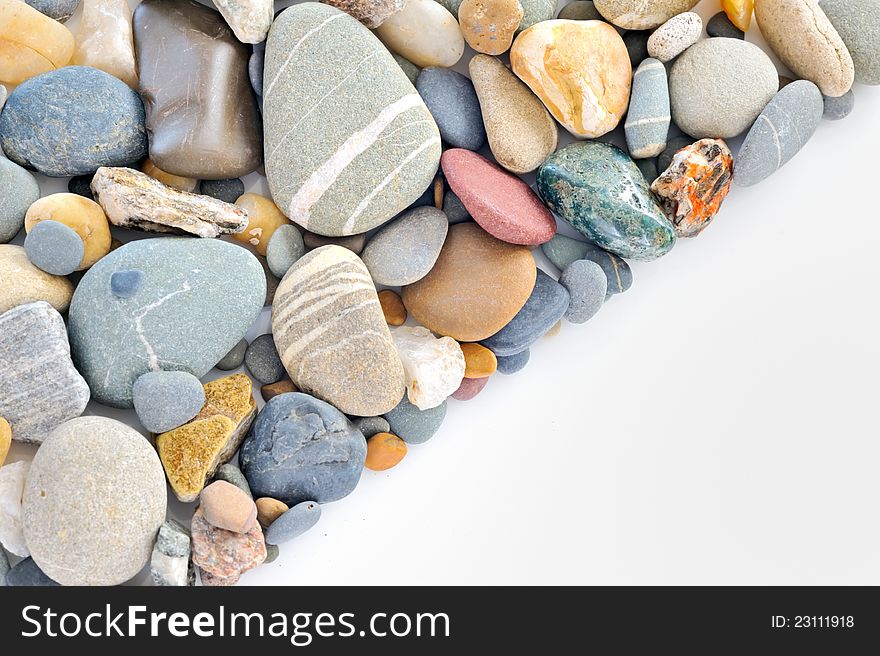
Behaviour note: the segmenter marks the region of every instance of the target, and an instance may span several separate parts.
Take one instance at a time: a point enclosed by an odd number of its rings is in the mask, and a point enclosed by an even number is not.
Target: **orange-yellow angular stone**
[[[0,84],[17,85],[34,76],[65,66],[70,60],[74,51],[75,42],[73,34],[65,26],[43,14],[20,0],[0,0]]]
[[[369,439],[367,443],[367,454],[364,467],[373,471],[383,471],[391,468],[398,464],[405,456],[407,452],[406,443],[399,437],[390,433],[378,433]]]
[[[497,359],[494,353],[489,349],[477,343],[462,343],[460,346],[465,358],[465,373],[463,377],[473,379],[491,376],[497,370]]]
[[[735,26],[744,32],[747,32],[750,26],[755,3],[755,0],[722,0],[722,8],[729,19]]]

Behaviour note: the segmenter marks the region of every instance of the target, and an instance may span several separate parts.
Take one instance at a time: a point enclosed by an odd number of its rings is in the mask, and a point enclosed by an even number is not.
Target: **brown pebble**
[[[492,375],[496,371],[497,365],[497,359],[494,353],[489,349],[477,343],[462,343],[460,346],[465,358],[465,378],[474,379],[485,378]]]
[[[439,176],[435,178],[434,185],[434,204],[437,209],[442,209],[443,205],[444,193],[444,185],[442,177]]]
[[[397,436],[390,433],[378,433],[367,441],[367,454],[365,464],[365,468],[375,471],[383,471],[395,466],[403,459],[407,451],[406,443]]]
[[[10,449],[12,437],[11,427],[5,418],[0,417],[0,466],[3,465]]]
[[[257,520],[264,529],[273,523],[276,519],[289,510],[289,507],[282,501],[269,497],[262,497],[255,500],[257,511]]]
[[[400,326],[404,324],[407,318],[407,311],[403,304],[401,297],[393,290],[387,289],[378,292],[379,301],[386,321],[390,326]]]
[[[272,398],[281,394],[299,391],[290,378],[285,378],[280,381],[262,386],[260,391],[264,401],[268,402]]]
[[[253,528],[257,518],[257,508],[254,502],[241,488],[222,480],[217,480],[204,488],[200,494],[201,506],[205,519],[214,527],[241,534],[246,533]]]

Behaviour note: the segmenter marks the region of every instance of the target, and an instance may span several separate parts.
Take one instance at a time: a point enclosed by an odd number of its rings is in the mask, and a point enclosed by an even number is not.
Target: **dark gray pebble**
[[[745,39],[745,33],[734,25],[727,16],[725,12],[721,11],[716,14],[710,19],[706,25],[707,34],[711,37],[717,37],[741,39]]]
[[[232,484],[238,487],[248,494],[253,499],[253,495],[248,482],[241,470],[233,464],[228,463],[219,467],[215,473],[214,480],[222,480]]]
[[[844,119],[853,111],[855,104],[855,96],[852,89],[842,96],[838,97],[833,97],[823,96],[823,103],[824,107],[823,114],[823,119],[835,121]]]
[[[228,371],[236,369],[242,366],[248,346],[248,341],[242,338],[215,366],[216,368],[224,371]]]
[[[269,384],[281,380],[285,375],[285,369],[279,355],[272,334],[264,334],[254,339],[247,348],[244,360],[245,364],[253,377],[263,384]]]
[[[668,140],[667,146],[662,153],[658,156],[657,163],[657,168],[659,173],[665,172],[670,165],[675,154],[679,150],[695,142],[691,137],[679,136]]]
[[[245,187],[243,181],[237,178],[222,180],[205,180],[201,182],[200,190],[203,195],[209,196],[228,203],[234,203],[245,191]]]
[[[647,43],[652,31],[628,31],[623,36],[623,40],[628,52],[633,70],[637,68],[641,62],[649,56]]]
[[[451,146],[476,151],[486,143],[486,135],[479,102],[472,83],[467,77],[449,68],[428,67],[422,69],[416,83],[416,87],[436,122],[443,140]]]
[[[32,587],[36,586],[49,587],[59,586],[59,584],[50,578],[43,572],[32,558],[28,557],[21,561],[7,572],[6,577],[6,585],[12,587]]]
[[[426,442],[437,432],[445,417],[447,410],[447,404],[445,400],[439,406],[423,411],[410,402],[405,394],[403,398],[397,406],[384,416],[390,427],[389,431],[409,444],[420,444]]]
[[[496,356],[497,362],[497,371],[505,375],[510,375],[518,372],[526,366],[530,358],[530,350],[527,349],[516,354],[509,356]]]
[[[90,173],[89,175],[84,175],[72,177],[68,182],[68,191],[75,194],[94,200],[90,185],[93,177]]]
[[[352,419],[354,424],[362,433],[367,439],[379,433],[387,432],[391,431],[389,422],[384,417],[362,417]]]
[[[45,15],[62,23],[67,21],[75,12],[79,5],[81,0],[24,0],[27,4],[36,9]]]
[[[143,271],[138,269],[115,271],[111,276],[110,282],[112,295],[121,298],[130,298],[134,296],[140,288],[144,280],[145,275]]]

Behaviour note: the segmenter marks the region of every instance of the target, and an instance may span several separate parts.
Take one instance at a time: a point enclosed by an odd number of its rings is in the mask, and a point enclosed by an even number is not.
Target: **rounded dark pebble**
[[[244,362],[253,377],[263,384],[275,383],[285,376],[285,369],[276,348],[273,336],[269,333],[255,338],[246,349]]]
[[[201,182],[201,193],[219,200],[229,203],[234,203],[245,191],[244,183],[238,178],[223,180],[205,180]]]

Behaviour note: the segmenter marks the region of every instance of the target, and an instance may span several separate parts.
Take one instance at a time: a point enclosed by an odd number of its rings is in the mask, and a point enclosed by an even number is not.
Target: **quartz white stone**
[[[133,41],[132,24],[132,13],[127,0],[84,0],[82,17],[76,39],[76,45],[71,64],[93,67],[104,71],[118,78],[134,89],[138,89],[138,78]]]
[[[394,342],[403,365],[409,401],[421,410],[427,410],[438,406],[461,385],[465,370],[465,358],[457,341],[450,337],[437,338],[427,328],[402,326],[391,331]]]
[[[213,0],[214,4],[235,34],[236,38],[244,43],[255,44],[265,40],[272,22],[274,13],[274,0]]]
[[[30,467],[30,461],[20,461],[0,467],[0,543],[10,552],[18,556],[25,557],[30,555],[24,539],[21,520],[22,498],[26,477]]]

